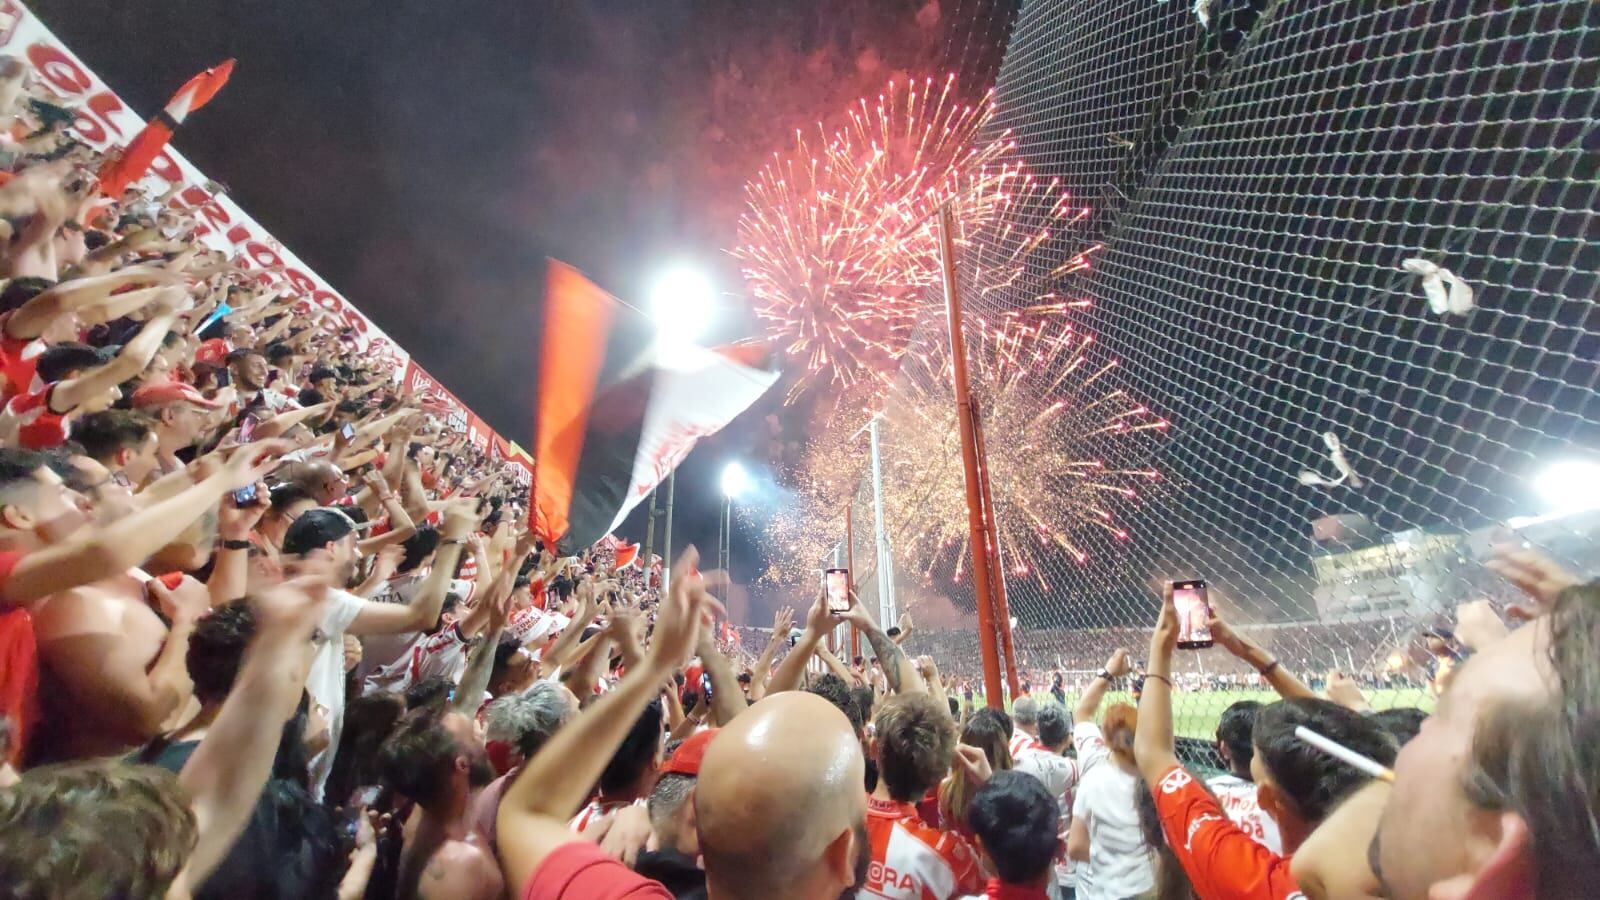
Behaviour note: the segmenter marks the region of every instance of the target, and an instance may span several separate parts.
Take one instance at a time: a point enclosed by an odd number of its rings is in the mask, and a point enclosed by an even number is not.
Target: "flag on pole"
[[[99,171],[100,193],[113,200],[119,200],[128,186],[142,177],[170,140],[176,129],[190,113],[204,105],[227,83],[236,61],[229,59],[194,76],[174,94],[165,107],[118,153],[113,155]]]
[[[548,267],[538,338],[539,358],[535,397],[534,478],[530,507],[534,531],[563,556],[578,553],[616,528],[633,508],[681,462],[699,439],[717,432],[764,393],[779,375],[765,369],[765,347],[706,348],[684,344],[659,344],[653,324],[600,289],[572,267],[552,260]]]
[[[615,563],[614,568],[619,571],[635,564],[638,560],[640,545],[636,544],[623,542],[618,545],[615,552]]]

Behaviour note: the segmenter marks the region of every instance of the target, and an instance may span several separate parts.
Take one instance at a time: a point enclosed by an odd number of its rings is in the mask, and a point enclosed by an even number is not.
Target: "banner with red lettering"
[[[195,210],[198,239],[205,245],[236,257],[242,266],[263,270],[260,277],[274,284],[284,280],[308,302],[329,311],[337,327],[348,330],[357,349],[369,356],[388,360],[405,386],[437,403],[436,415],[457,433],[465,433],[481,451],[500,439],[486,423],[412,361],[408,353],[229,198],[206,191],[207,177],[168,144],[157,154],[146,175],[136,182],[158,196],[175,184],[183,184],[175,203]],[[144,128],[145,122],[17,0],[0,0],[0,52],[27,61],[62,104],[78,111],[73,128],[77,137],[97,150],[124,147]],[[531,459],[524,462],[531,480]]]

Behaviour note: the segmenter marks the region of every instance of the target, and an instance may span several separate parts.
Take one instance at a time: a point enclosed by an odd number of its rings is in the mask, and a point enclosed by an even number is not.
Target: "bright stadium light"
[[[667,270],[657,279],[650,293],[650,313],[662,338],[673,341],[692,342],[704,334],[713,318],[717,299],[715,290],[710,279],[704,272],[688,266],[680,265]]]
[[[1567,460],[1551,464],[1537,476],[1534,482],[1535,490],[1554,512],[1568,513],[1600,508],[1600,464],[1591,461],[1577,460]]]
[[[754,487],[753,481],[742,465],[737,462],[729,462],[723,470],[721,477],[721,486],[724,496],[731,500],[737,498]]]

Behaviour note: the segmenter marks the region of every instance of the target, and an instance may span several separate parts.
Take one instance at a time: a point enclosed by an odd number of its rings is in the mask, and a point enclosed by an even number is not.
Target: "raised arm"
[[[441,544],[436,552],[434,565],[411,603],[405,606],[385,603],[366,603],[347,628],[347,632],[358,635],[371,634],[386,634],[428,630],[437,622],[466,538],[476,524],[477,517],[474,505],[457,503],[446,510]]]
[[[179,877],[188,895],[203,882],[228,853],[252,815],[278,749],[283,724],[292,714],[303,690],[315,646],[310,639],[321,617],[326,595],[317,577],[308,574],[264,593],[256,601],[257,635],[247,652],[233,688],[203,739],[178,776],[187,793],[196,819],[198,841]]]
[[[181,274],[150,267],[129,267],[109,274],[72,279],[58,284],[38,294],[15,311],[6,321],[4,328],[6,336],[19,339],[36,339],[61,315],[108,301],[116,290],[133,285],[172,285],[182,282]]]
[[[750,689],[750,699],[757,702],[765,696],[767,689],[767,683],[772,674],[772,665],[781,647],[788,637],[793,625],[793,608],[785,606],[779,609],[775,616],[772,634],[757,662],[753,671]]]
[[[585,578],[577,587],[579,609],[549,649],[543,655],[540,662],[540,677],[551,677],[552,673],[562,668],[568,663],[572,650],[581,637],[583,631],[598,613],[598,606],[593,595],[593,582]]]
[[[727,658],[717,649],[713,629],[703,629],[698,642],[698,652],[712,688],[711,714],[719,727],[725,726],[748,706],[739,687],[736,674]]]
[[[807,614],[805,629],[786,657],[780,663],[767,682],[765,693],[769,695],[799,689],[804,677],[806,664],[813,655],[827,632],[836,622],[828,612],[825,594],[820,594]]]
[[[1179,624],[1169,584],[1164,590],[1162,608],[1151,638],[1148,667],[1138,710],[1134,751],[1139,770],[1149,785],[1157,785],[1165,773],[1178,763],[1173,734],[1171,686],[1172,655],[1176,646]]]
[[[695,646],[700,631],[720,607],[707,591],[704,578],[691,574],[699,556],[691,546],[674,568],[671,591],[661,601],[652,643],[641,665],[628,673],[616,688],[560,730],[525,766],[504,796],[498,815],[497,847],[507,885],[519,893],[547,856],[562,845],[578,839],[565,824],[584,802],[590,789],[647,705],[656,701],[660,687]]]
[[[1215,643],[1227,650],[1230,654],[1256,669],[1283,698],[1316,698],[1317,694],[1290,672],[1283,668],[1273,656],[1249,638],[1234,632],[1220,617],[1214,616],[1209,623]]]
[[[25,603],[118,575],[141,563],[177,537],[227,493],[259,481],[276,463],[276,455],[289,449],[287,443],[263,442],[239,449],[217,473],[167,499],[142,508],[104,526],[83,528],[67,539],[24,556],[1,587],[0,603]]]
[[[891,692],[896,694],[921,692],[927,689],[917,672],[915,666],[900,647],[881,629],[871,615],[856,599],[852,593],[852,601],[849,611],[840,618],[854,624],[870,644],[883,669]]]
[[[498,581],[481,603],[488,609],[488,620],[479,642],[469,654],[467,664],[459,682],[452,708],[470,719],[475,718],[483,702],[483,696],[488,687],[498,646],[509,614],[509,585],[502,591]]]
[[[1100,673],[1093,679],[1080,698],[1073,711],[1074,722],[1091,722],[1096,719],[1105,694],[1114,681],[1129,674],[1132,668],[1127,650],[1120,648],[1115,650]]]
[[[58,383],[52,390],[49,398],[52,411],[59,414],[69,412],[90,401],[104,396],[113,389],[143,372],[162,345],[164,337],[180,315],[175,308],[167,308],[148,319],[140,333],[123,346],[115,358],[78,376]],[[177,291],[177,298],[183,297],[182,289],[170,289]]]

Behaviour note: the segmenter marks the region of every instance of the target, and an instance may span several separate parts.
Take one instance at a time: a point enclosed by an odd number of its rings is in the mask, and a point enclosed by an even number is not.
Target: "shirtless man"
[[[192,623],[210,606],[206,587],[186,576],[173,588],[151,581],[135,566],[167,544],[213,507],[229,492],[259,480],[287,445],[262,443],[235,454],[214,475],[188,489],[116,521],[115,552],[106,560],[120,565],[78,585],[67,587],[29,605],[41,667],[41,697],[51,704],[41,722],[41,733],[33,748],[36,762],[121,753],[175,724],[191,699],[184,659]],[[61,541],[74,542],[79,531],[94,528],[85,502],[45,465],[29,469],[24,465],[0,467],[0,547],[30,555]]]

